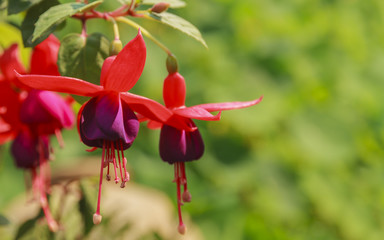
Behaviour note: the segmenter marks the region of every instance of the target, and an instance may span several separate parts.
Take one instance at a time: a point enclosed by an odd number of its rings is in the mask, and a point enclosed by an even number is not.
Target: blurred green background
[[[293,0],[289,1],[273,0],[196,0],[187,1],[187,8],[172,10],[198,27],[209,46],[208,50],[194,40],[166,26],[142,20],[137,21],[163,42],[178,58],[181,73],[187,81],[187,105],[212,102],[245,101],[264,96],[262,103],[250,108],[223,112],[221,122],[196,121],[206,143],[206,151],[201,160],[187,164],[188,182],[193,201],[183,207],[183,211],[200,230],[204,239],[259,239],[366,240],[384,239],[384,130],[382,122],[384,118],[384,0]],[[126,152],[133,182],[166,192],[176,206],[173,167],[162,162],[158,154],[158,131],[150,131],[143,125],[133,147]],[[166,75],[165,62],[166,54],[146,38],[148,50],[147,62],[143,75],[132,91],[162,102],[162,82]],[[1,149],[3,153],[0,170],[0,212],[4,211],[15,196],[25,191],[23,173],[14,168],[6,146]],[[57,171],[88,156],[74,131],[64,133],[66,148],[57,151],[53,168]],[[108,38],[113,39],[109,23],[89,20],[89,31],[99,31],[103,27]],[[67,32],[80,30],[79,24],[73,19],[56,35],[62,39]],[[125,43],[137,33],[134,29],[121,25],[122,36]],[[10,18],[17,23],[17,16]],[[0,33],[2,39],[7,37]]]

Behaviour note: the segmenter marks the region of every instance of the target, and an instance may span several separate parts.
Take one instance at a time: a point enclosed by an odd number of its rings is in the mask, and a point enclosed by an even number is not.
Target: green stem
[[[117,17],[116,20],[120,22],[125,23],[137,29],[140,29],[143,34],[157,45],[169,55],[173,55],[171,51],[164,45],[153,36],[144,28],[138,24],[131,20],[124,17]]]
[[[107,19],[111,21],[113,25],[113,29],[115,37],[115,40],[120,40],[119,30],[118,27],[117,23],[114,18],[108,18],[110,19]]]

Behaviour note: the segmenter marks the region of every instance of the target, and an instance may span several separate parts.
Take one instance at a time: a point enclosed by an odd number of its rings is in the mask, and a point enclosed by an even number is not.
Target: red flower
[[[172,126],[152,121],[147,124],[149,128],[161,128],[159,149],[162,160],[170,164],[174,164],[175,172],[175,181],[177,185],[178,213],[179,217],[179,225],[178,229],[181,234],[185,234],[186,228],[182,222],[181,209],[182,202],[191,202],[191,196],[187,188],[187,182],[185,170],[185,162],[196,160],[200,158],[204,152],[204,144],[201,136],[192,119],[211,121],[219,120],[221,111],[226,110],[238,109],[253,106],[261,101],[262,97],[252,101],[242,102],[231,102],[203,104],[190,107],[185,106],[186,87],[184,78],[177,72],[169,74],[164,81],[163,95],[165,106],[171,110],[173,114],[173,120],[176,118],[179,122],[183,121],[191,128],[196,128],[196,131],[186,131],[182,129],[178,129]],[[218,115],[212,115],[210,112],[220,111]],[[181,195],[181,185],[185,188]]]
[[[78,129],[83,143],[89,146],[102,148],[102,156],[97,210],[94,216],[94,223],[97,224],[101,222],[100,207],[100,198],[103,170],[107,165],[107,179],[110,180],[109,169],[109,163],[112,163],[114,170],[116,183],[120,181],[117,170],[117,166],[120,170],[121,184],[123,188],[129,177],[125,164],[126,160],[123,151],[131,146],[138,133],[139,123],[134,112],[136,112],[150,119],[160,122],[168,122],[174,127],[190,129],[184,123],[171,120],[172,112],[157,102],[141,96],[126,92],[132,88],[138,80],[143,70],[146,58],[146,49],[144,41],[140,32],[137,36],[126,45],[117,56],[111,56],[104,61],[101,74],[100,85],[96,85],[76,78],[38,75],[18,75],[19,80],[30,87],[45,90],[55,91],[84,96],[93,97],[83,105],[78,114]]]
[[[58,54],[60,43],[58,39],[52,34],[49,37],[35,47],[32,53],[31,60],[30,73],[33,74],[56,75],[58,76],[60,75],[57,64]]]
[[[15,71],[16,71],[22,74],[26,73],[26,71],[24,67],[21,62],[19,55],[18,46],[17,44],[13,44],[7,49],[6,49],[0,57],[0,69],[4,77],[4,79],[13,85],[18,85],[16,86],[21,87],[17,84],[17,80]]]
[[[5,76],[0,83],[0,144],[12,139],[11,152],[17,167],[30,170],[32,173],[32,185],[35,196],[39,200],[46,217],[49,227],[52,231],[56,231],[59,227],[50,212],[47,200],[46,194],[49,190],[49,181],[50,181],[48,161],[52,152],[49,139],[49,135],[56,134],[60,145],[63,145],[60,129],[72,127],[74,120],[74,116],[69,103],[57,94],[49,91],[31,90],[17,80],[13,67],[17,70],[25,71],[18,58],[18,50],[17,45],[12,45],[0,58],[1,68]],[[59,46],[57,39],[53,37],[49,37],[35,48],[32,53],[31,61],[31,65],[35,66],[41,63],[45,66],[37,70],[40,74],[49,73],[54,73],[50,70],[55,68],[50,65],[55,64],[57,57],[57,50]],[[44,64],[41,60],[45,59],[51,64]],[[15,88],[17,86],[21,87],[22,89]],[[48,44],[52,47],[47,48]]]

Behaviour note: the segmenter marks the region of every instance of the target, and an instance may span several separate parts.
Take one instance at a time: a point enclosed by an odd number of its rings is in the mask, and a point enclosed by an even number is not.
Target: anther
[[[182,198],[184,202],[191,202],[191,195],[189,191],[187,190],[185,190],[182,195]]]
[[[116,185],[120,180],[119,177],[116,177],[114,181],[115,181]]]

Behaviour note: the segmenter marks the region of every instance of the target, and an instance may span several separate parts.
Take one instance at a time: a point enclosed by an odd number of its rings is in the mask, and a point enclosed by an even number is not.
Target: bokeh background
[[[209,47],[207,50],[196,41],[166,26],[142,20],[137,21],[163,42],[178,58],[180,70],[187,82],[187,105],[212,102],[245,101],[265,96],[260,104],[246,109],[223,112],[221,122],[196,121],[205,141],[206,151],[201,160],[187,164],[188,181],[193,201],[183,206],[183,213],[194,230],[193,239],[251,239],[374,240],[384,239],[384,128],[382,123],[384,118],[384,2],[380,0],[293,0],[289,1],[273,0],[194,0],[186,2],[188,7],[171,11],[187,19],[199,28]],[[145,209],[164,199],[173,230],[177,225],[175,186],[173,180],[173,167],[162,162],[158,154],[158,131],[150,131],[143,125],[133,147],[126,152],[131,173],[132,187],[156,193],[147,195]],[[56,159],[52,164],[54,174],[73,173],[72,169],[83,171],[92,186],[96,186],[100,152],[87,153],[79,141],[76,130],[64,132],[66,147],[56,151]],[[24,173],[14,167],[6,145],[1,148],[0,177],[0,213],[9,219],[10,209],[17,209],[16,200],[25,192]],[[162,82],[166,75],[165,62],[166,54],[146,38],[148,50],[147,62],[143,75],[132,91],[162,102]],[[102,31],[112,40],[111,25],[100,20],[89,21],[88,31]],[[80,31],[80,24],[71,19],[56,36],[63,38],[69,31]],[[111,237],[103,239],[119,239],[120,233],[99,225],[95,230]],[[12,222],[0,227],[0,232],[11,238],[17,229]],[[134,29],[121,25],[122,37],[125,43],[137,33]],[[167,239],[158,232],[149,230],[148,234],[141,235],[136,239]],[[0,27],[1,44],[8,44],[9,38]],[[17,23],[21,16],[12,16],[8,21]],[[106,191],[102,199],[115,198]],[[128,207],[128,200],[122,200],[122,209]],[[22,197],[20,204],[25,205],[29,197]],[[103,7],[113,9],[115,2]],[[93,175],[89,171],[92,165],[96,169]],[[105,207],[101,210],[108,215],[109,208]],[[138,218],[140,213],[135,213],[133,219]],[[118,188],[111,183],[107,187]],[[123,191],[130,191],[129,185]],[[91,199],[96,202],[96,194]],[[176,235],[175,239],[184,239]]]

